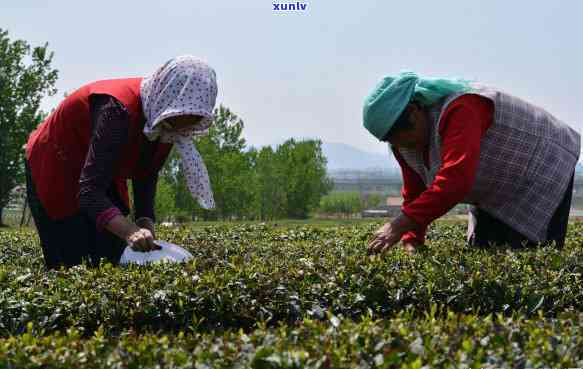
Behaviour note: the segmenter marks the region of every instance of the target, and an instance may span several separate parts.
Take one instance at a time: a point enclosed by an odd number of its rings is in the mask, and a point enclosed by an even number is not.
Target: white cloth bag
[[[150,263],[165,262],[176,263],[188,261],[193,258],[193,255],[183,248],[177,245],[168,242],[156,240],[155,243],[161,247],[161,249],[147,252],[143,252],[135,251],[128,245],[124,251],[120,259],[120,265],[126,265],[131,263],[135,264],[144,265]]]

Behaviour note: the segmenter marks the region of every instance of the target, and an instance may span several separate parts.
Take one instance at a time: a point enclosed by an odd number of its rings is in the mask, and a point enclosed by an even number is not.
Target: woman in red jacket
[[[96,266],[103,257],[116,265],[127,243],[137,250],[146,251],[158,248],[154,243],[154,201],[158,174],[173,145],[178,149],[191,193],[205,209],[215,207],[206,168],[193,143],[193,136],[205,134],[212,122],[217,92],[215,71],[202,61],[190,56],[182,56],[170,60],[149,77],[107,80],[87,84],[67,97],[58,107],[30,136],[26,148],[27,193],[31,210],[39,235],[46,265],[50,268],[76,265],[85,260]],[[129,178],[133,184],[136,221],[131,223],[126,217],[129,213],[129,202],[126,182]]]

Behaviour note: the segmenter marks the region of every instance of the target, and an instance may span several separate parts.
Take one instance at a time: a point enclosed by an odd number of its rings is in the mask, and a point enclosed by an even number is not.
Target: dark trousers
[[[470,215],[474,223],[473,232],[470,226],[468,234],[468,243],[473,246],[480,247],[487,247],[492,244],[503,245],[509,245],[514,248],[529,247],[534,247],[539,244],[530,240],[504,223],[479,208],[475,208]],[[555,242],[556,247],[561,248],[564,246],[567,229],[572,197],[574,181],[574,175],[561,202],[554,213],[549,224],[546,241],[549,242]]]
[[[94,266],[99,265],[100,260],[104,259],[117,265],[126,245],[124,241],[107,230],[97,231],[95,221],[81,212],[67,218],[56,220],[49,218],[37,195],[29,164],[25,162],[26,168],[27,199],[39,236],[45,262],[48,269],[53,269],[63,266],[68,267],[80,264],[84,261]],[[125,211],[126,207],[121,202],[113,185],[107,192],[114,205]]]

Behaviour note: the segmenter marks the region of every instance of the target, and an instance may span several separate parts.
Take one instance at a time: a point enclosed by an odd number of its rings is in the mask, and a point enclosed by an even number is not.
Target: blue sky
[[[218,101],[240,115],[246,123],[245,136],[250,144],[258,146],[280,142],[289,137],[317,137],[327,142],[343,142],[371,152],[387,152],[386,146],[378,142],[362,128],[361,117],[362,101],[381,76],[409,69],[428,76],[460,76],[496,86],[540,105],[579,130],[583,130],[583,21],[583,2],[574,0],[553,1],[428,1],[406,2],[365,0],[355,1],[309,0],[307,11],[293,14],[274,13],[272,1],[261,0],[237,1],[82,1],[4,0],[0,6],[0,27],[9,31],[11,37],[25,39],[34,45],[46,42],[55,53],[54,65],[60,72],[58,96],[44,100],[43,109],[48,110],[58,103],[64,93],[92,80],[121,77],[146,75],[173,56],[185,54],[197,55],[207,60],[217,71],[220,92]]]

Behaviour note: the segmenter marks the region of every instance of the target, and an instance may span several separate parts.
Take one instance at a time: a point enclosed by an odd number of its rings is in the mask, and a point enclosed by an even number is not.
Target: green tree
[[[2,213],[9,200],[9,194],[13,187],[24,182],[23,161],[24,155],[23,146],[26,142],[30,133],[42,120],[44,116],[43,112],[39,109],[42,98],[48,95],[53,95],[57,92],[54,86],[57,79],[57,71],[51,67],[53,53],[48,51],[48,44],[32,48],[26,41],[20,40],[11,41],[7,31],[0,29],[0,174],[0,224],[2,224]]]
[[[207,135],[196,139],[195,145],[203,158],[208,171],[216,206],[212,212],[200,208],[188,190],[178,155],[173,151],[160,175],[174,192],[174,211],[179,214],[185,214],[206,220],[225,219],[253,219],[306,218],[310,212],[318,207],[321,197],[331,189],[332,185],[326,174],[326,159],[322,153],[321,142],[312,140],[298,141],[292,139],[279,146],[275,151],[270,147],[265,147],[259,150],[247,148],[245,140],[242,136],[244,125],[243,121],[226,107],[220,106],[215,111],[215,120]]]
[[[173,196],[170,198],[160,199],[156,199],[156,202],[163,201],[172,201],[172,203],[167,206],[174,209],[173,217],[180,220],[185,220],[191,218],[196,207],[197,206],[188,189],[186,183],[184,171],[182,170],[180,158],[176,150],[173,148],[159,176],[159,180],[157,190],[156,197],[158,197],[158,191],[164,190],[162,188],[166,182],[169,186]]]
[[[332,186],[331,180],[327,177],[326,166],[327,161],[322,151],[321,141],[317,140],[308,140],[298,141],[291,139],[285,142],[277,148],[275,156],[279,170],[278,174],[282,177],[286,190],[287,217],[299,219],[307,218],[310,212],[318,207],[321,198],[331,190]]]
[[[364,208],[375,208],[381,205],[383,198],[381,194],[375,193],[371,193],[363,196],[362,200],[362,204]]]
[[[287,176],[286,171],[285,160],[280,159],[283,155],[277,155],[270,146],[265,146],[258,152],[255,164],[255,172],[257,176],[257,192],[259,212],[261,220],[271,220],[285,217],[287,214],[287,186],[286,182]]]
[[[244,121],[224,106],[219,106],[215,111],[215,121],[209,130],[209,134],[198,139],[196,145],[207,166],[214,196],[216,207],[215,212],[209,212],[197,207],[196,214],[206,219],[215,219],[248,218],[252,217],[254,210],[256,190],[252,164],[253,164],[252,156],[246,152],[246,141],[242,136]]]
[[[158,182],[156,193],[155,206],[155,211],[156,217],[159,222],[171,219],[177,212],[176,205],[176,192],[173,186],[166,177],[160,175]]]
[[[357,192],[333,192],[323,197],[320,202],[319,211],[324,214],[335,215],[341,214],[347,216],[357,213],[363,210],[363,203],[360,194]]]
[[[200,208],[189,192],[181,165],[179,156],[174,151],[169,157],[161,175],[174,190],[175,194],[175,212],[200,217],[206,220],[238,218],[253,218],[257,213],[256,189],[255,176],[253,172],[254,153],[246,152],[246,143],[242,135],[244,124],[240,118],[224,106],[219,106],[215,111],[215,119],[207,135],[195,139],[195,144],[202,157],[208,170],[216,206],[214,210],[208,211]]]

